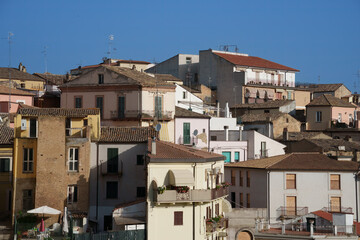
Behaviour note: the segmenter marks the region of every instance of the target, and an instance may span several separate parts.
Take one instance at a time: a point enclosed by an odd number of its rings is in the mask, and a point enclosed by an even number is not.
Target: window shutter
[[[181,211],[178,211],[174,212],[174,225],[183,225],[183,212]]]
[[[330,189],[335,190],[339,190],[341,189],[340,184],[340,175],[338,174],[331,174],[330,177]]]

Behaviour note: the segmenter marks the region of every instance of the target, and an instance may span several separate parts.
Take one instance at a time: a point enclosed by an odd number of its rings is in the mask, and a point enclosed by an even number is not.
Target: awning
[[[113,211],[113,218],[116,225],[117,225],[138,224],[147,222],[146,221],[146,205],[145,201],[141,201],[141,202],[136,201],[132,203],[124,204],[118,208]]]
[[[284,89],[276,89],[276,92],[284,92]]]
[[[265,98],[265,92],[267,91],[263,90],[259,90],[259,97],[261,98]]]
[[[245,98],[246,97],[256,98],[256,94],[257,90],[255,89],[247,88],[245,92],[246,92],[245,94]]]
[[[274,92],[272,91],[267,91],[267,96],[269,99],[273,99],[274,97]]]
[[[169,170],[168,175],[169,173],[169,181],[171,185],[176,186],[189,186],[189,185],[193,186],[194,184],[194,180],[193,175],[191,172],[191,171],[184,169],[178,169],[174,170]]]
[[[232,211],[232,207],[230,202],[228,200],[224,199],[222,199],[222,204],[221,202],[222,206],[222,209],[224,213],[227,213]]]

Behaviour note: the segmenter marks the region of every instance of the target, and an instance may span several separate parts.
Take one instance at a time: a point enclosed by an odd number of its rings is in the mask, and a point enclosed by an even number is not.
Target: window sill
[[[24,171],[21,173],[28,174],[35,173],[32,171]]]

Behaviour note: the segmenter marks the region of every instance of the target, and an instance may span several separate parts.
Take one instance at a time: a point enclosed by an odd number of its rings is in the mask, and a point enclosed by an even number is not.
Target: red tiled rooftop
[[[232,63],[239,66],[245,66],[262,68],[271,69],[275,69],[293,71],[299,72],[299,70],[276,63],[259,57],[231,54],[215,52],[213,53]]]
[[[326,220],[331,221],[332,221],[332,215],[331,213],[319,210],[312,213]]]

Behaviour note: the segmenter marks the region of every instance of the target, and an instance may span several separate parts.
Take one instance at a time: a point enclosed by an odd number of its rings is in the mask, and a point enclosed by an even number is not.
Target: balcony
[[[217,231],[221,231],[227,229],[228,227],[228,218],[220,217],[215,217],[211,219],[208,219],[206,222],[206,232],[208,233],[212,233]]]
[[[351,207],[344,207],[335,206],[331,207],[325,207],[321,209],[321,211],[333,213],[341,213],[352,214],[353,212]]]
[[[154,193],[156,197],[155,200],[158,204],[163,203],[171,203],[194,202],[209,202],[218,198],[225,197],[229,194],[229,189],[227,188],[221,187],[218,189],[196,189],[192,190],[192,189],[185,193],[178,192],[175,190],[166,190],[161,194],[159,194],[156,190]]]
[[[192,137],[188,136],[190,137],[179,137],[178,140],[177,144],[188,145],[197,145],[198,141],[198,138],[196,137]]]
[[[138,110],[127,110],[123,112],[114,111],[110,111],[110,116],[112,120],[131,120],[150,119],[154,119],[155,117],[160,120],[171,120],[172,118],[172,111],[165,111],[145,110],[142,111]]]
[[[292,218],[299,216],[302,216],[308,214],[308,207],[279,207],[277,210],[277,215],[279,218],[283,218],[287,219]]]
[[[67,128],[65,129],[65,133],[66,137],[73,138],[85,138],[87,137],[87,133],[88,129],[87,127],[82,127],[80,128]]]
[[[100,167],[101,173],[103,176],[111,176],[109,175],[116,176],[122,176],[122,173],[123,165],[121,160],[118,160],[118,164],[116,165],[117,164],[109,166],[108,167],[108,162],[106,161],[100,163]]]

